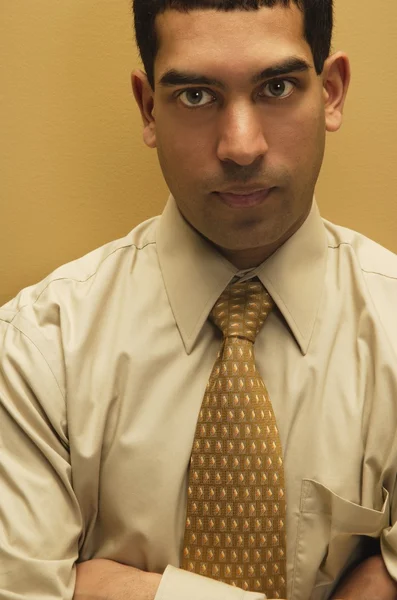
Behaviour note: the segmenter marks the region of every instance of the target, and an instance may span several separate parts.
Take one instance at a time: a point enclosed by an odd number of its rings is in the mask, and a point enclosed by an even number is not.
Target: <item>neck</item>
[[[280,244],[276,244],[271,247],[263,248],[258,248],[243,250],[230,250],[216,246],[219,252],[232,264],[237,268],[242,270],[245,269],[254,268],[258,266],[270,257],[280,246]]]
[[[237,249],[237,250],[224,248],[216,245],[216,247],[221,254],[232,264],[239,269],[245,269],[254,268],[260,265],[276,252],[302,225],[305,221],[310,211],[310,206],[305,214],[288,230],[277,240],[273,243],[268,245],[255,248],[241,249]]]

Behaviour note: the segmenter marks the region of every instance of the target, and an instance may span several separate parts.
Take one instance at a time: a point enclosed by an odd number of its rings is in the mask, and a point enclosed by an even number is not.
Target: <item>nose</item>
[[[231,160],[239,165],[246,166],[251,164],[260,156],[264,156],[268,151],[268,145],[264,135],[263,128],[260,118],[260,107],[254,106],[247,107],[241,104],[238,106],[228,107],[221,117],[220,124],[220,133],[218,141],[217,150],[218,158],[223,161]]]

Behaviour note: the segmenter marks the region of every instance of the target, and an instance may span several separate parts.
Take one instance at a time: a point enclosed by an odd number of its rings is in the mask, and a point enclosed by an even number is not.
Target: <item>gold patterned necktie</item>
[[[256,368],[254,354],[254,344],[256,336],[275,304],[258,279],[229,285],[211,311],[210,318],[223,333],[224,339],[207,385],[197,424],[190,462],[186,524],[181,568],[246,590],[265,593],[268,598],[286,598],[286,547],[284,477],[282,450],[273,409],[264,383]]]

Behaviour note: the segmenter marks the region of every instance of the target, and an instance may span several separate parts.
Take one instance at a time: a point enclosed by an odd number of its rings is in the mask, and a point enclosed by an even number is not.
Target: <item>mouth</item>
[[[232,208],[247,208],[254,207],[259,205],[266,200],[269,195],[275,188],[268,188],[259,190],[249,193],[228,193],[214,192],[220,199],[223,203]]]

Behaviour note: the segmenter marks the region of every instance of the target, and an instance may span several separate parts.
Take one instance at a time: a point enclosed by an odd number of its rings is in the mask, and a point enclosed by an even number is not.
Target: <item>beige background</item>
[[[0,305],[22,288],[39,280],[56,267],[112,239],[123,236],[139,222],[162,211],[168,192],[158,165],[156,152],[147,149],[142,140],[140,116],[130,88],[130,72],[140,64],[133,40],[133,22],[129,0],[0,0]],[[317,190],[317,198],[324,217],[360,231],[396,252],[397,170],[395,163],[397,76],[395,58],[397,35],[397,3],[393,0],[382,0],[382,10],[376,9],[374,3],[357,0],[336,0],[336,26],[333,49],[346,51],[351,59],[353,77],[342,131],[328,136],[327,154]]]

